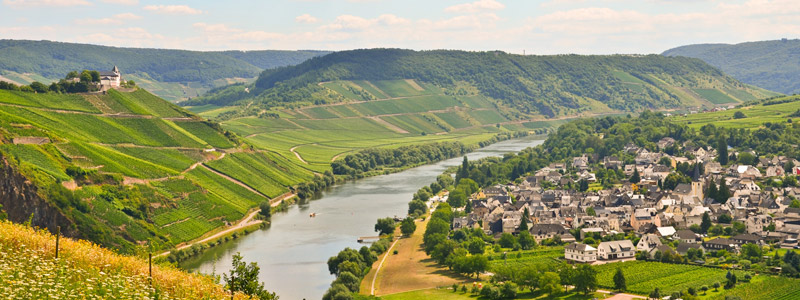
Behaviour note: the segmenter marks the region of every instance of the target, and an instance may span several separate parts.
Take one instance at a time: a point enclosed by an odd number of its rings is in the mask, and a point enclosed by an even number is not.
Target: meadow
[[[55,236],[47,232],[0,220],[0,292],[4,299],[67,299],[71,298],[88,299],[218,299],[229,297],[221,285],[215,283],[211,277],[183,272],[174,267],[153,265],[152,282],[149,276],[147,261],[131,256],[123,256],[86,241],[61,238],[59,248],[59,258],[55,259]],[[235,299],[245,299],[243,295],[237,294]]]

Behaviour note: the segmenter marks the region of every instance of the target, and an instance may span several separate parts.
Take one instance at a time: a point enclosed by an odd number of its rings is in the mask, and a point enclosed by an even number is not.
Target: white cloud
[[[311,14],[305,14],[298,16],[295,18],[295,22],[300,23],[311,24],[319,22],[319,19],[310,15]]]
[[[202,14],[204,11],[196,9],[190,7],[186,5],[146,5],[143,9],[150,11],[160,14],[181,15],[193,15]]]
[[[137,5],[139,4],[139,0],[101,0],[101,2],[112,4],[127,5]]]
[[[505,8],[505,5],[497,1],[493,0],[479,0],[474,2],[455,5],[445,8],[445,12],[460,13],[475,13],[487,11],[501,10],[501,9]]]
[[[103,18],[95,19],[89,18],[76,20],[75,23],[81,25],[120,25],[124,23],[124,21],[141,19],[141,16],[136,15],[132,13],[122,13],[109,18]]]
[[[85,0],[4,0],[3,4],[14,7],[21,7],[19,8],[28,7],[51,6],[63,7],[72,6],[86,6],[92,4]]]

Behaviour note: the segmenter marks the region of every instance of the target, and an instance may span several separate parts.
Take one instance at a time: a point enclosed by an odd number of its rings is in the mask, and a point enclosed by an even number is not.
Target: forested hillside
[[[0,40],[0,75],[20,84],[29,83],[28,81],[61,78],[69,71],[86,69],[108,71],[115,65],[119,67],[126,79],[138,79],[140,85],[154,91],[161,96],[174,96],[172,100],[183,95],[159,91],[159,83],[172,83],[181,84],[187,87],[200,87],[207,89],[232,82],[228,81],[237,78],[243,79],[256,77],[261,70],[297,64],[315,56],[329,53],[320,51],[238,51],[206,52],[182,50],[125,48],[45,41],[11,40]],[[149,87],[147,81],[153,81]]]
[[[736,44],[704,44],[690,45],[679,47],[665,51],[662,55],[669,56],[681,56],[698,58],[720,69],[727,74],[743,82],[761,87],[770,90],[786,94],[792,94],[800,92],[800,81],[796,80],[800,77],[800,40],[781,40],[751,42]]]
[[[353,87],[348,91],[357,97],[325,87],[319,83],[343,80],[364,80],[373,81],[411,79],[445,89],[448,95],[480,94],[500,101],[505,105],[525,114],[551,117],[569,115],[595,110],[637,111],[644,109],[677,108],[742,102],[768,96],[768,92],[747,87],[698,59],[665,57],[658,55],[636,56],[629,55],[595,56],[562,55],[552,56],[524,56],[507,54],[502,52],[428,51],[416,51],[396,49],[371,49],[338,52],[309,60],[299,65],[264,71],[253,85],[238,85],[212,91],[206,96],[188,103],[195,104],[231,105],[243,100],[265,107],[332,103],[351,100],[365,101],[382,98],[366,88]]]

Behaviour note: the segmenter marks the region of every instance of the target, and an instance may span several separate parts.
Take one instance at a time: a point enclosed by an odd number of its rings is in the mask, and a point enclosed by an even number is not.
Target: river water
[[[182,263],[181,267],[192,271],[221,274],[229,271],[233,255],[240,252],[245,262],[257,262],[261,269],[260,277],[268,290],[276,292],[283,300],[304,299],[320,299],[335,277],[328,272],[327,259],[347,247],[358,249],[363,245],[356,242],[359,236],[375,236],[373,229],[377,219],[383,217],[406,216],[407,204],[418,189],[433,182],[448,167],[460,165],[463,157],[448,160],[407,170],[397,173],[372,177],[334,186],[323,192],[319,198],[294,205],[286,212],[273,215],[270,225],[239,239],[222,244]],[[467,155],[470,160],[502,155],[509,152],[517,152],[525,148],[541,144],[541,137],[528,136],[523,138],[504,141],[477,150]],[[314,218],[308,216],[312,212],[317,214]]]

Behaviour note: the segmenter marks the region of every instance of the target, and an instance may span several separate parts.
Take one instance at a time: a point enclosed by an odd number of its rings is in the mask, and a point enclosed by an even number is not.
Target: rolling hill
[[[160,49],[125,48],[45,41],[11,40],[0,40],[0,75],[7,80],[22,84],[38,81],[47,83],[63,77],[69,71],[86,69],[93,70],[108,70],[115,65],[121,69],[125,78],[135,80],[139,85],[168,100],[180,100],[192,97],[196,97],[211,88],[237,82],[245,82],[257,76],[261,70],[297,64],[312,57],[329,53],[324,51],[228,51],[208,52]]]
[[[242,143],[235,135],[221,129],[218,124],[209,122],[142,89],[127,91],[112,90],[107,93],[79,94],[38,94],[26,92],[0,90],[0,151],[3,186],[12,188],[4,189],[0,201],[12,221],[23,223],[30,219],[34,225],[53,230],[59,224],[68,236],[84,238],[126,253],[132,252],[141,245],[149,243],[156,249],[166,249],[203,236],[226,225],[243,219],[262,203],[280,200],[298,183],[310,181],[316,177],[311,169],[297,164],[275,152],[252,149]]]
[[[492,99],[514,111],[515,119],[530,116],[554,117],[575,115],[586,111],[603,111],[630,112],[645,109],[667,109],[737,103],[770,96],[774,93],[744,85],[713,67],[697,59],[651,55],[580,56],[576,55],[536,56],[511,55],[502,52],[418,51],[395,49],[370,49],[338,52],[311,59],[299,65],[263,71],[254,84],[232,86],[215,90],[200,98],[189,101],[187,105],[215,104],[222,105],[252,104],[263,108],[358,101],[397,97],[391,93],[380,93],[363,86],[344,87],[345,91],[325,86],[324,83],[339,81],[364,81],[413,80],[421,86],[430,85],[451,96],[477,95]]]
[[[749,42],[737,44],[702,44],[682,46],[665,51],[662,55],[669,56],[680,56],[698,58],[720,69],[727,74],[745,83],[755,85],[770,90],[786,94],[794,94],[800,92],[800,69],[800,40],[796,39],[792,40],[785,39],[781,40]]]

